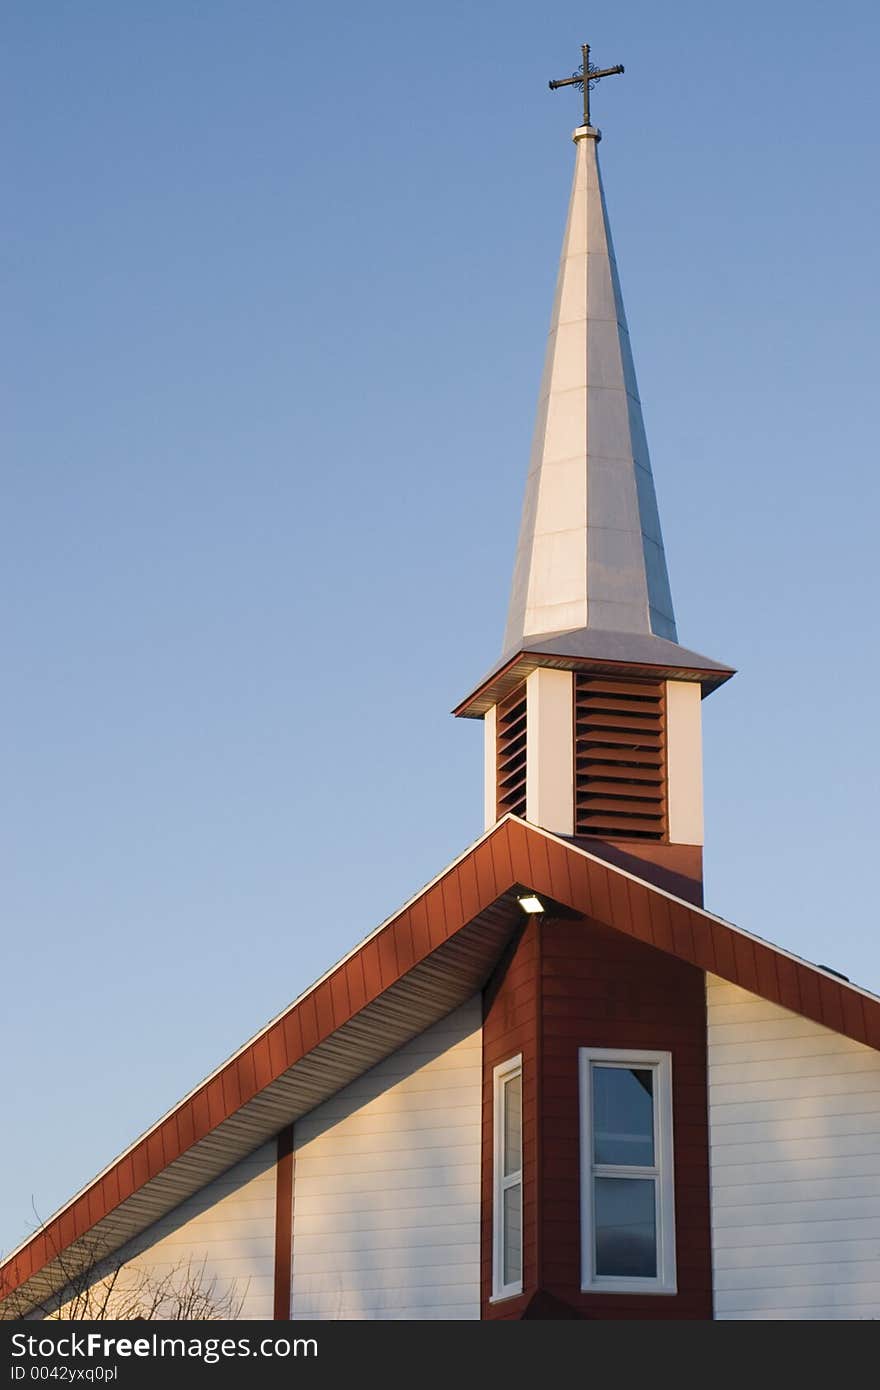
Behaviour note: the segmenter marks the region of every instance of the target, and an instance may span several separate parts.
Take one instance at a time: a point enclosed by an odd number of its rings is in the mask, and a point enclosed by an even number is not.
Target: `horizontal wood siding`
[[[542,934],[543,1023],[542,1034],[542,1243],[543,1289],[582,1318],[615,1319],[710,1319],[712,1311],[706,1082],[706,1032],[704,974],[694,966],[594,922],[546,920]],[[676,1251],[678,1292],[674,1295],[581,1293],[578,1051],[582,1046],[672,1052]]]
[[[275,1188],[276,1145],[274,1141],[264,1145],[120,1249],[112,1258],[112,1265],[129,1265],[133,1271],[147,1271],[159,1278],[177,1268],[182,1279],[186,1264],[195,1272],[205,1268],[200,1280],[204,1287],[215,1278],[218,1298],[230,1294],[237,1302],[242,1298],[241,1319],[264,1319],[272,1317],[274,1272]],[[105,1271],[99,1262],[93,1276],[97,1284]],[[118,1287],[125,1288],[125,1275],[123,1271]]]
[[[466,1319],[479,1317],[479,1193],[481,1092],[481,1005],[479,996],[434,1025],[295,1125],[292,1316],[298,1319]]]
[[[709,1039],[711,1165],[715,1316],[720,1319],[875,1319],[880,1317],[880,1052],[725,981],[707,976]]]
[[[31,1309],[60,1287],[63,1280],[59,1251],[78,1263],[88,1256],[93,1234],[118,1248],[274,1135],[479,990],[508,944],[519,915],[513,895],[522,886],[614,927],[616,931],[738,984],[857,1041],[880,1049],[880,1001],[847,983],[621,873],[564,841],[512,817],[506,818],[158,1122],[0,1265],[0,1279],[7,1296]]]

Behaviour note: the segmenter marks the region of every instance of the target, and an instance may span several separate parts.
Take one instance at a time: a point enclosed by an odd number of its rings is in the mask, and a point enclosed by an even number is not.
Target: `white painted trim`
[[[677,1293],[674,1213],[675,1209],[672,1119],[672,1066],[670,1053],[582,1047],[579,1051],[581,1234],[581,1286],[583,1292],[672,1294]],[[593,1181],[595,1176],[610,1176],[654,1179],[656,1191],[657,1278],[630,1278],[614,1276],[599,1276],[594,1273],[593,1240]],[[593,1164],[592,1107],[592,1063],[604,1065],[649,1068],[655,1073],[654,1102],[654,1131],[655,1165],[649,1168],[618,1165],[597,1165]]]
[[[669,841],[676,844],[700,845],[704,843],[701,707],[702,692],[698,683],[676,681],[666,681],[666,702],[667,793]]]
[[[492,1287],[492,1302],[515,1296],[522,1292],[522,1260],[523,1256],[522,1207],[523,1175],[521,1150],[519,1169],[505,1177],[503,1146],[504,1126],[503,1103],[505,1083],[518,1075],[522,1077],[522,1054],[516,1055],[493,1069],[493,1192]],[[508,1284],[503,1284],[503,1191],[518,1185],[520,1193],[520,1280]]]
[[[484,824],[487,831],[494,827],[497,820],[497,705],[493,705],[486,713],[483,720],[484,730]]]
[[[569,671],[538,667],[526,679],[527,707],[526,818],[530,823],[563,835],[574,835],[574,674]]]

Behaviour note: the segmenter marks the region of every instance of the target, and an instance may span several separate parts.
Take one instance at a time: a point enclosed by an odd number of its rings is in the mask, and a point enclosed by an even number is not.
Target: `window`
[[[493,1213],[493,1298],[506,1298],[522,1292],[522,1057],[518,1056],[494,1068],[494,1190]]]
[[[670,1054],[582,1048],[580,1052],[582,1281],[583,1290],[670,1293],[676,1292]]]

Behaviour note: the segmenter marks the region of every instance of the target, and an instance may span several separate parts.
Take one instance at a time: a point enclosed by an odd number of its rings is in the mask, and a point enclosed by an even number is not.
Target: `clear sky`
[[[0,81],[7,200],[3,222],[2,805],[0,824],[5,1059],[0,1167],[0,1248],[10,1248],[54,1208],[481,832],[481,725],[447,714],[499,655],[535,402],[570,177],[577,96],[545,85],[575,68],[584,38],[601,64],[626,63],[594,96],[605,180],[652,452],[681,641],[740,668],[738,677],[706,703],[707,905],[749,929],[880,991],[876,898],[878,739],[876,382],[878,374],[877,6],[864,0],[740,0],[739,4],[493,0],[312,4],[290,0],[10,1]]]

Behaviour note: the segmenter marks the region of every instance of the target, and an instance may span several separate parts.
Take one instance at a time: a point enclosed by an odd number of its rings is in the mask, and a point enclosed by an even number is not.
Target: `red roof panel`
[[[519,885],[631,937],[639,939],[862,1042],[880,1049],[880,1000],[770,945],[590,854],[584,848],[507,816],[431,885],[229,1061],[6,1261],[0,1272],[8,1291],[27,1281],[54,1257],[217,1127],[232,1117],[253,1095],[270,1084],[460,931]],[[609,992],[601,1003],[614,1017],[624,1017],[633,1005]]]

